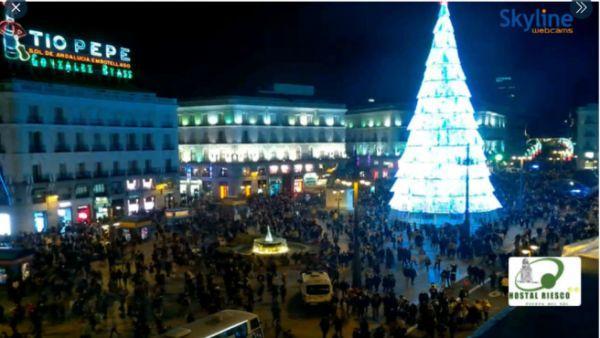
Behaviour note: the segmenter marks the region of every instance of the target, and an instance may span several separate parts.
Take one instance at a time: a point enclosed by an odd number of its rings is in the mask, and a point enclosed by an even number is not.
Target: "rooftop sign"
[[[49,69],[57,72],[86,74],[101,77],[108,77],[128,80],[133,78],[131,63],[130,49],[125,47],[107,43],[77,38],[73,38],[58,34],[54,34],[35,29],[30,29],[26,32],[24,28],[8,16],[7,20],[0,22],[0,32],[3,36],[3,53],[6,60],[17,62],[27,62],[33,69]]]

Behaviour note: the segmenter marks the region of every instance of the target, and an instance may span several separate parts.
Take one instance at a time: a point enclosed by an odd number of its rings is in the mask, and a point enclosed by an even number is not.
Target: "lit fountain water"
[[[269,225],[267,228],[267,235],[263,238],[258,238],[254,239],[253,244],[252,252],[256,254],[263,255],[273,255],[287,253],[289,250],[286,239],[278,237],[273,237],[270,230]]]

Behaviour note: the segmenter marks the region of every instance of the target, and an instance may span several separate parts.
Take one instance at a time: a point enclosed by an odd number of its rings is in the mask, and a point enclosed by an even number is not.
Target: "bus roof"
[[[232,327],[245,321],[257,318],[257,315],[253,313],[237,310],[225,310],[212,314],[191,323],[188,323],[172,329],[165,333],[163,337],[212,337],[212,336],[223,332]]]

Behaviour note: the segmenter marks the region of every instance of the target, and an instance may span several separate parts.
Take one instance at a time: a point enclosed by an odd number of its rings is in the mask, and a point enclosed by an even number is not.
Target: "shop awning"
[[[175,208],[171,209],[166,209],[165,212],[165,217],[168,218],[183,218],[190,217],[191,215],[191,210],[187,208]]]
[[[121,228],[134,229],[152,225],[152,221],[150,218],[143,216],[129,216],[122,219],[118,222],[118,226]]]

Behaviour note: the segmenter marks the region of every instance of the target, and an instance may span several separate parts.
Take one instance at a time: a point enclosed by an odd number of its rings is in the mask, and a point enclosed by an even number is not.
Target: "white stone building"
[[[178,199],[177,106],[176,100],[161,98],[152,93],[110,90],[72,85],[56,84],[18,80],[8,80],[0,83],[0,169],[2,180],[0,207],[0,234],[15,233],[22,231],[41,231],[44,227],[72,222],[85,223],[109,217],[114,218],[142,211],[165,207]]]
[[[181,192],[189,196],[205,192],[221,197],[249,195],[257,192],[274,193],[284,190],[302,190],[300,181],[306,173],[324,171],[346,157],[344,116],[346,109],[344,105],[321,102],[304,98],[299,99],[286,97],[253,97],[227,96],[210,99],[181,102],[179,109],[179,151],[181,163],[187,163],[187,174],[180,186]]]
[[[349,110],[346,116],[346,151],[349,156],[354,156],[358,166],[368,173],[369,177],[374,179],[389,177],[397,168],[397,161],[402,154],[409,134],[407,127],[414,112],[406,106],[395,104],[383,104]],[[502,114],[487,110],[482,110],[474,112],[474,117],[479,125],[478,130],[484,140],[484,150],[488,157],[505,152],[506,128],[506,117]]]

